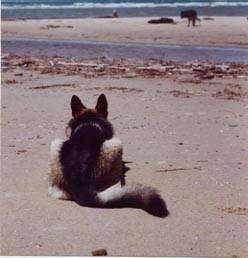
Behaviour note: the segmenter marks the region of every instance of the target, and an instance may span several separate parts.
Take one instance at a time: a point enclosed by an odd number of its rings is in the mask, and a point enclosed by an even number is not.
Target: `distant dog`
[[[200,21],[200,19],[198,19],[197,12],[194,10],[184,10],[186,11],[181,11],[181,18],[187,18],[188,20],[188,26],[190,26],[190,21],[192,21],[192,25],[195,26],[195,24],[196,20]]]
[[[69,121],[66,132],[68,139],[64,141],[56,138],[51,144],[50,151],[51,158],[50,162],[49,185],[48,192],[51,197],[59,199],[74,200],[79,204],[84,206],[106,208],[113,208],[132,207],[142,209],[153,215],[161,217],[166,217],[168,213],[165,203],[155,189],[137,184],[126,186],[124,178],[122,155],[122,145],[119,139],[113,137],[114,134],[113,127],[107,119],[108,111],[108,104],[105,95],[101,94],[94,109],[89,109],[84,106],[79,98],[74,95],[71,100],[71,108],[73,118]]]

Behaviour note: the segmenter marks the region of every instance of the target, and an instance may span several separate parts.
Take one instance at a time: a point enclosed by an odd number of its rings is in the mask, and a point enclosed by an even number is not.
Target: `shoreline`
[[[184,61],[195,61],[193,60],[201,61],[224,62],[235,62],[248,63],[248,48],[228,46],[209,46],[187,45],[168,45],[155,43],[123,42],[96,41],[92,40],[68,40],[46,39],[38,38],[40,39],[22,38],[6,38],[2,40],[2,53],[13,53],[23,55],[41,56],[43,55],[52,57],[53,56],[85,58],[90,58],[92,59],[101,57],[114,58],[125,58],[140,59],[144,60],[153,58],[159,60]]]
[[[248,49],[248,45],[246,48],[246,44],[242,45],[204,45],[188,44],[190,45],[184,44],[175,44],[177,43],[172,44],[154,43],[140,42],[124,41],[126,42],[114,41],[106,41],[90,39],[68,39],[46,38],[37,38],[17,37],[7,37],[2,39],[2,41],[21,41],[46,42],[67,43],[83,44],[87,43],[98,44],[115,45],[134,46],[144,46],[165,47],[179,47],[177,48],[184,47],[193,47],[199,49],[217,49],[215,50],[222,49],[233,50],[237,49],[244,50]]]
[[[165,15],[166,14],[162,15],[144,16],[137,16],[127,17],[129,16],[123,17],[116,17],[118,18],[112,17],[105,18],[103,17],[99,16],[75,17],[47,17],[33,18],[35,17],[29,18],[25,18],[19,17],[21,18],[15,17],[17,18],[5,17],[1,17],[1,21],[3,22],[8,21],[29,21],[54,20],[78,20],[93,19],[102,20],[106,19],[109,20],[128,19],[148,19],[146,18],[154,19],[164,17],[177,19],[181,20],[179,15],[169,15],[171,14]],[[198,17],[201,20],[212,20],[217,17],[224,18],[228,17],[229,18],[247,18],[247,16],[243,14],[237,15],[230,15],[228,16],[223,14],[223,15],[217,14],[219,15],[209,15],[205,14],[207,15],[202,15]]]
[[[1,22],[10,21],[29,21],[34,20],[32,21],[51,20],[76,20],[95,19],[102,19],[100,20],[106,19],[110,20],[123,19],[144,19],[148,18],[153,19],[164,17],[171,18],[176,18],[180,19],[180,15],[163,14],[162,15],[158,15],[140,16],[130,16],[132,17],[127,16],[117,17],[119,18],[111,17],[106,18],[102,17],[95,16],[77,17],[44,17],[37,17],[39,18],[31,17],[17,17],[13,18],[9,17],[1,17]],[[231,18],[247,18],[248,16],[244,14],[236,15],[230,15],[228,16],[224,14],[223,15],[217,14],[219,15],[206,15],[208,14],[199,16],[200,21],[201,20],[211,20],[217,17],[224,18],[226,17]]]

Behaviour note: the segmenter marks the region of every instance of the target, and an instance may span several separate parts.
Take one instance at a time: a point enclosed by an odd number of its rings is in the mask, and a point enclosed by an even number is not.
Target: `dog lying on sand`
[[[72,200],[83,206],[105,208],[120,208],[129,207],[142,209],[155,216],[161,217],[165,217],[169,214],[164,201],[154,188],[149,187],[138,184],[125,185],[122,156],[123,150],[122,145],[120,140],[114,136],[114,132],[112,124],[107,120],[108,112],[108,104],[105,95],[101,94],[98,98],[95,109],[86,108],[78,97],[74,95],[71,100],[71,108],[73,118],[69,121],[66,132],[68,139],[64,141],[60,139],[56,139],[51,143],[50,152],[51,157],[50,164],[49,181],[48,192],[50,196],[57,199]]]
[[[148,23],[153,24],[162,24],[166,23],[167,24],[176,24],[176,22],[171,18],[161,17],[163,18],[156,19],[152,19],[148,21]]]

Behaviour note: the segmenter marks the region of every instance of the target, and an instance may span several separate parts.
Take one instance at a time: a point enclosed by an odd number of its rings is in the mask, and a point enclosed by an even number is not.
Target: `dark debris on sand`
[[[26,56],[22,56],[7,54],[2,57],[2,67],[3,71],[20,67],[27,70],[33,71],[37,71],[42,74],[54,74],[79,75],[85,77],[96,77],[108,75],[113,76],[119,75],[121,77],[129,78],[138,77],[167,77],[173,75],[189,74],[194,76],[198,81],[216,78],[220,78],[224,77],[235,78],[242,76],[248,77],[248,64],[240,63],[235,63],[229,62],[224,64],[220,64],[212,62],[180,62],[151,59],[147,60],[125,59],[109,59],[104,57],[96,59],[80,59],[56,57],[51,58],[47,57],[34,58]]]
[[[22,56],[11,54],[4,54],[2,57],[2,71],[14,70],[18,68],[21,75],[24,71],[37,72],[41,74],[50,74],[54,75],[58,74],[69,75],[78,75],[84,78],[94,78],[104,76],[116,78],[134,78],[138,77],[147,78],[181,78],[179,81],[183,83],[188,83],[199,84],[204,81],[208,80],[209,81],[215,78],[228,78],[226,79],[244,78],[248,79],[248,63],[238,63],[234,62],[220,63],[204,61],[186,62],[180,62],[152,59],[145,60],[129,59],[111,59],[103,57],[96,59],[82,59],[58,57],[59,56],[49,57],[38,57]],[[231,87],[227,86],[224,90],[216,92],[211,96],[219,99],[238,100],[248,95],[241,87]],[[170,92],[176,96],[190,97],[188,93],[183,94],[180,92]],[[6,84],[18,83],[16,80],[7,80]],[[181,77],[185,75],[188,77],[182,81]]]

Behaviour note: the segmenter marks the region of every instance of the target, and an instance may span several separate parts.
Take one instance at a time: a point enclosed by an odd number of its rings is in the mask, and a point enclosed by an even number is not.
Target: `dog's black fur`
[[[192,25],[195,26],[195,21],[197,20],[201,21],[200,20],[197,15],[197,12],[195,10],[191,9],[189,10],[187,10],[181,11],[180,17],[183,18],[187,18],[188,20],[188,26],[190,26],[190,21],[192,21]]]
[[[72,111],[74,118],[69,121],[69,126],[71,130],[70,138],[63,144],[59,155],[63,175],[67,184],[66,190],[76,199],[78,198],[82,190],[89,186],[93,186],[94,182],[91,176],[91,172],[97,161],[100,151],[102,145],[105,140],[112,138],[114,132],[111,124],[107,119],[107,107],[97,112],[93,110],[88,110],[82,116],[77,112],[84,107],[80,100],[77,96],[73,96],[71,102]],[[105,95],[100,95],[98,102],[105,100]]]
[[[165,217],[169,215],[166,205],[164,201],[155,188],[133,183],[125,185],[124,171],[122,156],[123,151],[121,141],[117,138],[113,137],[114,133],[112,124],[107,120],[108,110],[108,104],[105,95],[101,94],[98,99],[96,107],[93,109],[86,108],[78,97],[74,95],[71,100],[71,108],[73,118],[69,121],[67,129],[67,140],[55,139],[51,145],[51,158],[48,190],[50,195],[54,198],[66,200],[72,200],[83,206],[103,208],[120,208],[129,207],[142,209],[155,216],[161,217]]]
[[[163,17],[159,19],[153,19],[148,21],[148,23],[153,24],[159,24],[163,23],[161,24],[165,23],[169,24],[173,24],[175,23],[173,19],[169,18]]]

